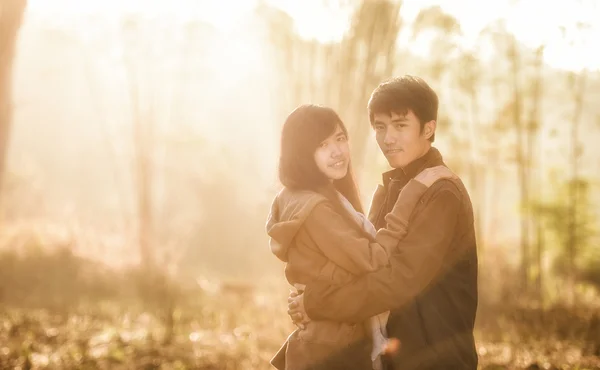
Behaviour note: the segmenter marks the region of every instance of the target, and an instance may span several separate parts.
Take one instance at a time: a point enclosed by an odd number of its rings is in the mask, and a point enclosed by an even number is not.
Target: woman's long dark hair
[[[320,144],[335,132],[338,125],[348,138],[348,131],[339,116],[333,109],[318,105],[306,104],[298,107],[289,114],[283,126],[281,138],[281,149],[279,163],[279,180],[285,187],[296,190],[310,190],[322,193],[331,200],[338,208],[343,206],[335,193],[335,189],[348,199],[357,212],[363,212],[357,185],[354,178],[351,163],[349,163],[347,175],[340,180],[334,180],[332,187],[329,180],[318,168],[314,158],[314,154]]]

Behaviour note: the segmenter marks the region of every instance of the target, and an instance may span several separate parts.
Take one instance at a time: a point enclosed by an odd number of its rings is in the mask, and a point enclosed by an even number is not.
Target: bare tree
[[[579,211],[579,167],[579,159],[582,153],[582,147],[579,140],[579,132],[581,124],[584,107],[584,102],[587,78],[587,70],[584,70],[580,73],[570,72],[568,76],[569,82],[569,86],[574,104],[569,143],[570,151],[569,160],[570,176],[568,198],[567,229],[567,253],[568,258],[567,269],[567,274],[569,289],[569,298],[571,303],[574,304],[576,299],[574,289],[576,277],[575,263],[577,256],[578,250],[577,246],[579,235],[577,215]]]
[[[362,168],[365,161],[366,151],[368,143],[370,126],[366,122],[366,111],[367,103],[371,93],[378,84],[391,76],[395,66],[396,43],[401,24],[400,11],[401,3],[390,1],[363,1],[353,15],[350,32],[342,42],[341,56],[339,64],[338,106],[342,108],[342,113],[349,123],[352,130],[354,162],[358,168]]]
[[[149,45],[147,39],[151,38],[153,42],[162,41],[163,45],[168,44],[163,40],[159,40],[161,36],[157,35],[159,26],[155,24],[147,28],[144,22],[136,18],[127,18],[122,25],[122,31],[127,92],[129,96],[133,151],[133,166],[135,206],[137,219],[136,232],[140,264],[137,286],[140,297],[146,303],[156,309],[165,326],[164,342],[169,344],[174,334],[174,312],[176,303],[179,298],[178,289],[173,282],[169,265],[171,257],[175,258],[182,254],[164,250],[157,241],[157,232],[155,223],[157,206],[156,191],[158,184],[156,180],[158,172],[156,158],[163,148],[158,142],[159,116],[160,103],[167,103],[166,116],[170,118],[170,100],[161,95],[170,91],[161,79],[165,73],[157,64],[148,61],[156,50]],[[166,75],[167,81],[172,80],[174,76]],[[155,33],[148,32],[151,28]]]
[[[12,87],[12,74],[17,42],[18,33],[22,23],[23,17],[27,4],[27,0],[3,0],[0,4],[0,189],[3,181],[7,158],[8,147],[13,116]]]
[[[518,179],[520,195],[520,206],[522,214],[520,220],[520,239],[521,261],[520,275],[522,288],[527,290],[529,286],[530,252],[529,243],[529,222],[527,209],[529,202],[529,190],[527,166],[525,159],[526,146],[525,133],[522,111],[523,111],[523,99],[520,80],[522,71],[521,56],[518,43],[514,35],[509,35],[509,44],[507,52],[507,56],[510,62],[510,78],[512,90],[512,101],[513,105],[512,109],[514,129],[516,133],[516,159]]]
[[[455,60],[454,59],[461,56],[462,51],[457,42],[457,37],[461,36],[462,32],[459,21],[453,16],[447,13],[439,6],[435,5],[421,10],[414,21],[411,32],[413,41],[417,39],[423,34],[433,32],[433,37],[429,45],[429,56],[425,65],[424,72],[433,80],[441,83],[444,77],[448,76],[449,68]]]
[[[124,54],[126,65],[127,84],[131,108],[132,132],[132,140],[134,147],[134,165],[136,193],[137,227],[137,233],[140,259],[143,267],[148,268],[152,266],[153,255],[151,243],[153,239],[151,234],[153,230],[152,225],[152,176],[153,168],[151,157],[153,150],[152,146],[154,117],[147,109],[143,110],[140,94],[140,68],[135,62],[135,42],[140,42],[134,38],[140,26],[135,19],[127,19],[123,25],[127,40]],[[152,104],[147,104],[146,107],[152,107]]]
[[[396,42],[401,22],[399,14],[401,3],[393,1],[361,1],[355,7],[351,19],[350,29],[340,42],[325,43],[314,40],[304,40],[294,33],[290,17],[263,5],[260,13],[269,20],[271,41],[285,76],[282,85],[288,93],[284,101],[285,113],[299,104],[310,102],[329,105],[335,108],[346,122],[353,138],[353,155],[355,165],[360,168],[364,161],[369,137],[368,132],[369,126],[366,122],[366,105],[371,92],[381,81],[390,77],[395,67]]]
[[[584,239],[582,226],[578,216],[587,205],[581,204],[582,196],[582,187],[584,182],[580,177],[579,159],[583,153],[583,148],[579,138],[579,133],[582,121],[588,78],[588,70],[585,68],[578,73],[572,71],[567,74],[567,85],[573,102],[573,111],[569,141],[569,166],[570,170],[567,203],[567,232],[566,241],[567,263],[567,277],[569,300],[570,304],[576,304],[575,286],[576,280],[576,263],[579,252],[579,246]],[[578,35],[589,28],[589,24],[581,22],[572,25],[559,27],[563,36],[572,47],[579,42],[580,35],[573,39],[570,30],[576,31]]]
[[[514,134],[514,156],[510,158],[516,164],[517,176],[519,214],[520,212],[519,225],[520,234],[519,241],[520,259],[519,278],[521,287],[525,291],[529,290],[529,284],[531,264],[530,237],[530,215],[531,201],[530,193],[531,181],[529,147],[532,143],[535,132],[531,129],[531,125],[526,116],[530,94],[524,88],[525,79],[527,50],[506,27],[503,21],[491,23],[482,33],[489,38],[499,55],[498,64],[497,80],[493,82],[496,89],[495,95],[499,97],[504,95],[509,97],[503,104],[503,108],[499,110],[497,126],[502,132]],[[537,94],[534,90],[533,95]]]
[[[536,173],[535,177],[531,179],[531,186],[535,186],[536,194],[543,195],[543,168],[542,164],[543,156],[543,145],[540,133],[542,130],[542,122],[540,118],[540,106],[543,100],[543,78],[544,56],[545,45],[541,45],[535,51],[535,56],[533,64],[534,70],[534,74],[532,84],[531,101],[527,134],[528,134],[527,157],[527,171],[529,174]],[[544,239],[544,230],[539,209],[532,209],[531,214],[532,226],[535,231],[536,255],[536,281],[535,288],[537,297],[541,302],[543,299],[543,271]],[[535,148],[538,147],[537,158],[535,158]],[[533,165],[537,162],[537,166]]]
[[[476,236],[478,241],[478,247],[482,250],[485,244],[482,233],[483,225],[482,211],[484,206],[483,192],[484,188],[482,181],[485,177],[483,172],[489,169],[493,170],[493,166],[482,165],[482,158],[485,154],[481,145],[485,139],[481,133],[480,103],[479,99],[482,80],[482,68],[477,58],[473,52],[465,51],[456,64],[457,69],[456,73],[460,90],[464,93],[467,100],[466,114],[468,118],[465,122],[467,126],[467,139],[464,143],[468,151],[468,158],[466,158],[469,189],[473,198]]]

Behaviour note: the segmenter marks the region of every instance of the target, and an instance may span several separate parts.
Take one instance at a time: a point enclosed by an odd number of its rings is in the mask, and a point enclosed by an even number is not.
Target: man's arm
[[[447,181],[443,181],[422,212],[416,216],[406,237],[398,243],[397,249],[391,257],[389,266],[358,278],[349,284],[334,286],[316,281],[307,285],[304,295],[304,306],[309,317],[314,320],[331,320],[345,322],[360,322],[376,314],[399,307],[413,299],[421,292],[438,276],[454,235],[454,230],[460,210],[460,200],[454,185]]]

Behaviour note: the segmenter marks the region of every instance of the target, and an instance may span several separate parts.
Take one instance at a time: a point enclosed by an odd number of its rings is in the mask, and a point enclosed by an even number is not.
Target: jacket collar
[[[441,154],[435,147],[431,147],[426,154],[418,158],[403,168],[396,168],[390,171],[383,173],[382,176],[383,185],[387,187],[387,186],[392,179],[413,178],[424,169],[427,168],[443,164],[443,159]]]

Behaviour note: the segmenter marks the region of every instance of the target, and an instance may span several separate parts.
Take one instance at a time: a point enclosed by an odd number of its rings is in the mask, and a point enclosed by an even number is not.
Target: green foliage
[[[554,237],[553,247],[555,254],[554,266],[557,273],[562,274],[566,273],[569,249],[569,243],[574,242],[575,266],[580,273],[578,278],[594,282],[596,276],[600,275],[597,271],[600,266],[600,253],[594,243],[594,238],[597,234],[597,229],[598,222],[597,217],[593,212],[592,204],[590,200],[590,182],[580,178],[556,186],[556,194],[552,200],[545,202],[537,202],[533,204],[533,211],[538,214]],[[577,196],[573,205],[569,203],[571,187],[575,187]],[[570,238],[570,225],[569,218],[575,216],[573,239]],[[600,287],[600,279],[597,279],[597,286]]]

